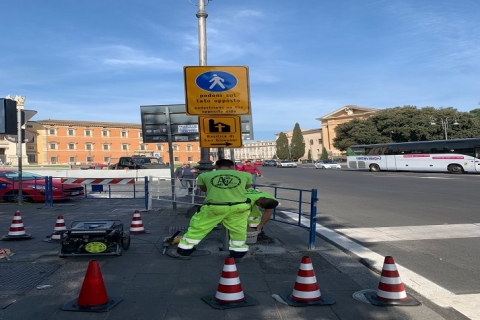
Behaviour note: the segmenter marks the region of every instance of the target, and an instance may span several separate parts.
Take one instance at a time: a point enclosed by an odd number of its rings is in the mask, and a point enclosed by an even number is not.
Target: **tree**
[[[433,107],[426,107],[419,109],[414,106],[405,106],[385,109],[377,112],[369,118],[363,120],[357,119],[339,125],[335,128],[336,136],[333,140],[334,147],[345,152],[349,145],[397,142],[441,140],[445,139],[445,128],[449,139],[476,137],[480,136],[480,119],[474,113],[460,112],[453,108],[444,108],[436,109]]]
[[[290,154],[292,159],[297,160],[304,156],[306,148],[305,149],[305,144],[302,132],[298,123],[296,123],[293,130],[292,137],[290,144]]]
[[[307,156],[307,160],[311,161],[312,159],[312,154],[311,150],[308,150]]]
[[[320,160],[328,160],[328,153],[326,148],[324,147],[322,147],[322,151],[321,155]]]
[[[278,137],[276,141],[276,156],[280,159],[288,159],[290,154],[289,149],[288,139],[285,133],[281,132],[280,132]]]

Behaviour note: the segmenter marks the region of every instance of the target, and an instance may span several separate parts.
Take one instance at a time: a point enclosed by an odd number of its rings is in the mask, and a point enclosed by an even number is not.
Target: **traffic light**
[[[0,101],[0,134],[7,134],[16,135],[18,126],[17,125],[17,102],[14,100],[1,98]]]

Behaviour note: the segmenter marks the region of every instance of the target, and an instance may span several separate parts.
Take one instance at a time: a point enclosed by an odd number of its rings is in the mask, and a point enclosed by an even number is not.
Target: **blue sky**
[[[317,119],[347,104],[379,109],[407,105],[442,107],[454,107],[463,112],[479,108],[480,68],[480,0],[307,0],[297,1],[261,0],[213,0],[207,6],[207,64],[213,66],[248,66],[250,71],[250,90],[255,140],[275,140],[275,133],[292,130],[296,122],[303,129],[313,129],[321,126]],[[25,108],[39,111],[32,120],[59,119],[140,123],[140,105],[184,104],[183,66],[199,65],[197,8],[187,0],[34,0],[1,1],[2,23],[0,30],[0,96],[13,95],[26,96]]]

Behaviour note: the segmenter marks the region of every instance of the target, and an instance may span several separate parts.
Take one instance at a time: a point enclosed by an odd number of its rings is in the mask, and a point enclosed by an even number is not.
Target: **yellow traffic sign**
[[[241,116],[199,116],[199,132],[200,146],[203,148],[221,148],[228,147],[233,148],[242,147],[241,122]]]
[[[184,73],[185,93],[186,115],[210,115],[214,114],[223,115],[246,115],[251,114],[250,106],[249,83],[249,69],[245,66],[184,66]]]

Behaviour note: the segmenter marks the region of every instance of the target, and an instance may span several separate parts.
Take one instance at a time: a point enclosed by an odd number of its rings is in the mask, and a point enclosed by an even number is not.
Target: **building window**
[[[50,163],[52,164],[56,164],[57,162],[57,157],[56,156],[52,156],[51,158],[50,156]]]
[[[110,157],[104,157],[103,159],[104,163],[109,163],[110,161]]]
[[[127,151],[128,149],[128,144],[122,144],[122,150]]]
[[[108,144],[103,144],[103,150],[109,150],[110,148],[109,149],[110,145]]]
[[[192,151],[193,149],[192,145],[187,145],[186,149],[188,150],[186,151]]]
[[[26,128],[33,128],[33,125],[26,125]]]
[[[90,130],[85,130],[85,136],[91,136],[92,135],[92,131]]]
[[[127,132],[128,131],[122,131],[121,133],[121,137],[128,137]]]
[[[93,161],[93,157],[91,156],[87,156],[86,158],[86,162],[92,162]]]
[[[140,144],[139,148],[140,146],[140,150],[146,150],[146,145],[144,144]]]
[[[76,162],[75,158],[76,157],[72,156],[70,157],[69,158],[69,162],[72,163]]]
[[[51,135],[55,135],[56,133],[56,129],[52,128],[49,129],[49,134]]]
[[[50,149],[54,150],[55,148],[56,150],[57,144],[56,143],[50,143]]]
[[[142,131],[140,130],[138,133],[138,137],[140,137],[141,139],[142,135]]]
[[[75,143],[69,143],[68,146],[69,151],[70,150],[74,150],[75,148]]]
[[[164,149],[162,144],[158,144],[156,145],[157,151],[163,151],[163,149]]]
[[[176,162],[179,162],[180,160],[180,158],[178,157],[174,157],[174,161]]]
[[[179,151],[179,146],[177,145],[173,145],[173,151]]]
[[[75,130],[73,129],[68,129],[68,132],[67,132],[69,136],[74,136],[75,134]]]
[[[193,157],[192,156],[188,156],[187,159],[187,161],[192,162],[193,161]]]
[[[86,150],[92,150],[93,148],[93,147],[91,143],[86,143],[85,148],[86,146]]]
[[[109,131],[107,130],[102,130],[102,136],[104,137],[108,137],[109,135]]]

